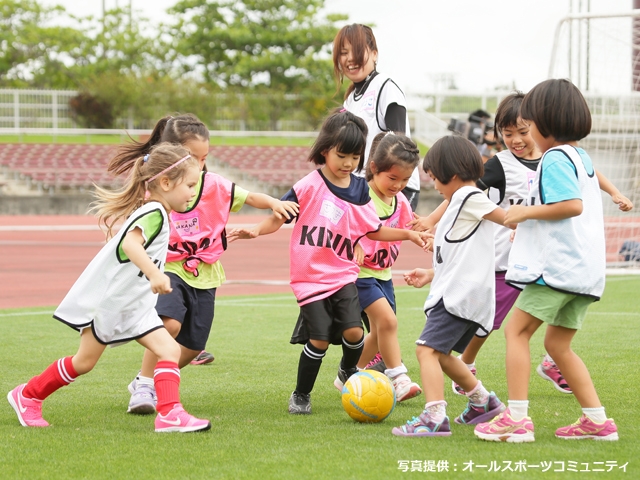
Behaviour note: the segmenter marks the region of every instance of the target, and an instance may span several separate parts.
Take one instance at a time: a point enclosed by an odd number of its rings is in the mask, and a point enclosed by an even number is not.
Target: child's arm
[[[417,231],[381,226],[379,230],[375,232],[369,233],[366,235],[369,239],[386,242],[403,241],[409,240],[425,250],[427,249],[427,240],[433,238],[432,234],[425,232],[417,232]]]
[[[127,256],[142,272],[149,280],[152,292],[160,294],[170,293],[172,290],[169,277],[158,268],[149,257],[144,247],[145,240],[143,236],[140,228],[132,228],[125,236],[122,242],[122,249]]]
[[[507,226],[508,228],[515,229],[517,225],[513,224],[506,224],[505,219],[507,211],[500,207],[497,207],[491,212],[483,217],[485,219],[502,226]]]
[[[432,230],[439,221],[446,210],[449,204],[448,200],[444,200],[432,213],[425,217],[421,217],[414,213],[414,220],[407,223],[406,227],[410,227],[412,230],[419,231],[428,231]]]
[[[611,181],[606,178],[603,174],[596,170],[596,175],[598,179],[600,185],[600,189],[610,195],[613,202],[616,203],[621,211],[630,211],[633,207],[633,203],[619,191]]]
[[[250,192],[244,202],[250,206],[261,209],[271,209],[276,217],[279,219],[284,218],[285,220],[288,218],[297,216],[299,210],[299,206],[297,203],[289,201],[282,201],[265,194]]]
[[[427,269],[417,268],[413,270],[404,274],[404,279],[407,284],[415,287],[416,288],[420,288],[429,283],[433,280],[435,273],[433,269]]]
[[[277,217],[275,211],[273,214],[254,227],[248,229],[246,228],[235,228],[226,235],[228,242],[232,242],[239,239],[252,239],[261,235],[265,235],[273,233],[279,229],[285,223],[286,219]]]
[[[551,204],[536,205],[532,206],[514,205],[509,208],[505,215],[504,220],[504,225],[521,223],[527,220],[548,220],[552,221],[565,219],[580,215],[583,209],[582,199],[572,199]]]

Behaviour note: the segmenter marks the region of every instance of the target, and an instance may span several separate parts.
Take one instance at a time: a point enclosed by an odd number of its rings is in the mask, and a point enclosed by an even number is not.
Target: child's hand
[[[363,249],[360,244],[361,243],[357,243],[354,248],[354,259],[355,263],[359,266],[363,266],[362,265],[364,261],[365,253]]]
[[[611,196],[612,201],[619,206],[619,209],[624,212],[626,212],[632,210],[633,206],[633,204],[628,198],[621,194],[617,194]]]
[[[404,274],[404,279],[407,284],[415,287],[416,288],[421,288],[432,281],[435,273],[433,269],[427,269],[417,268],[413,270]]]
[[[283,201],[274,199],[270,207],[273,211],[274,215],[279,219],[283,219],[287,220],[297,216],[299,211],[299,206],[297,203],[290,201]]]
[[[234,242],[239,239],[253,239],[259,236],[259,235],[255,227],[251,229],[243,228],[236,228],[227,233],[226,237],[228,243]]]
[[[414,219],[407,223],[405,227],[408,227],[415,231],[425,231],[432,230],[433,226],[427,217],[419,217],[414,211],[413,215]]]
[[[158,270],[156,274],[152,275],[152,278],[149,278],[150,284],[151,289],[154,294],[156,293],[161,295],[170,293],[172,291],[170,279],[167,275]]]
[[[432,249],[433,238],[433,234],[427,233],[429,232],[424,232],[410,231],[410,240],[417,245],[427,252],[431,246]]]
[[[509,224],[514,224],[521,223],[527,220],[526,211],[528,207],[521,205],[512,205],[506,212],[504,219],[504,225],[509,227]]]

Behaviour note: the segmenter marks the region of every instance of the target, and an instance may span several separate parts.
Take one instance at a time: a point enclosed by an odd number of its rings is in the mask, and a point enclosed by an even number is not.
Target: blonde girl
[[[75,355],[57,360],[39,375],[9,391],[8,399],[23,426],[48,427],[48,422],[42,418],[42,402],[58,389],[71,383],[79,376],[91,371],[108,345],[114,346],[135,340],[154,353],[158,360],[155,366],[154,381],[158,396],[158,414],[155,420],[155,432],[186,432],[210,429],[210,422],[190,415],[182,407],[179,394],[180,374],[178,366],[181,349],[164,327],[154,308],[158,296],[171,292],[170,280],[163,272],[169,237],[168,214],[173,210],[184,211],[194,196],[199,173],[198,162],[185,147],[163,144],[136,159],[130,169],[131,173],[125,186],[115,191],[97,189],[98,199],[94,206],[101,224],[106,226],[108,242],[90,263],[72,287],[54,313],[54,318],[81,332],[79,349]],[[114,225],[124,219],[124,224],[117,233],[113,232]]]

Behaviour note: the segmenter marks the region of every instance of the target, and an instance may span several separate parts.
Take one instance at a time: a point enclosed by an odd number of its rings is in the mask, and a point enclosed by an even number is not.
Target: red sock
[[[169,413],[176,403],[180,403],[179,387],[180,383],[180,370],[177,363],[169,361],[159,361],[156,366],[154,372],[154,382],[158,401],[157,402],[156,410],[164,416]]]
[[[44,371],[39,375],[32,378],[27,384],[22,393],[25,398],[43,400],[60,388],[71,383],[79,376],[72,364],[72,357],[65,357],[54,362]]]

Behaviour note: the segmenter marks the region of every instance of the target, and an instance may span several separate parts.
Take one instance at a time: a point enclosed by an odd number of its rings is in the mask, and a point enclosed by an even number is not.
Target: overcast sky
[[[547,77],[554,34],[558,22],[568,14],[572,7],[574,13],[582,6],[583,13],[590,2],[591,12],[606,13],[630,11],[633,0],[379,0],[325,0],[327,12],[345,13],[349,15],[349,22],[373,24],[379,50],[378,70],[390,76],[407,92],[421,92],[434,90],[435,79],[451,74],[458,88],[465,91],[482,91],[504,85],[515,85],[518,89],[526,91]],[[160,21],[167,21],[166,9],[175,4],[176,0],[39,0],[46,4],[59,4],[79,15],[101,15],[103,1],[107,8],[126,5],[132,1],[134,10],[139,10],[148,18]]]

